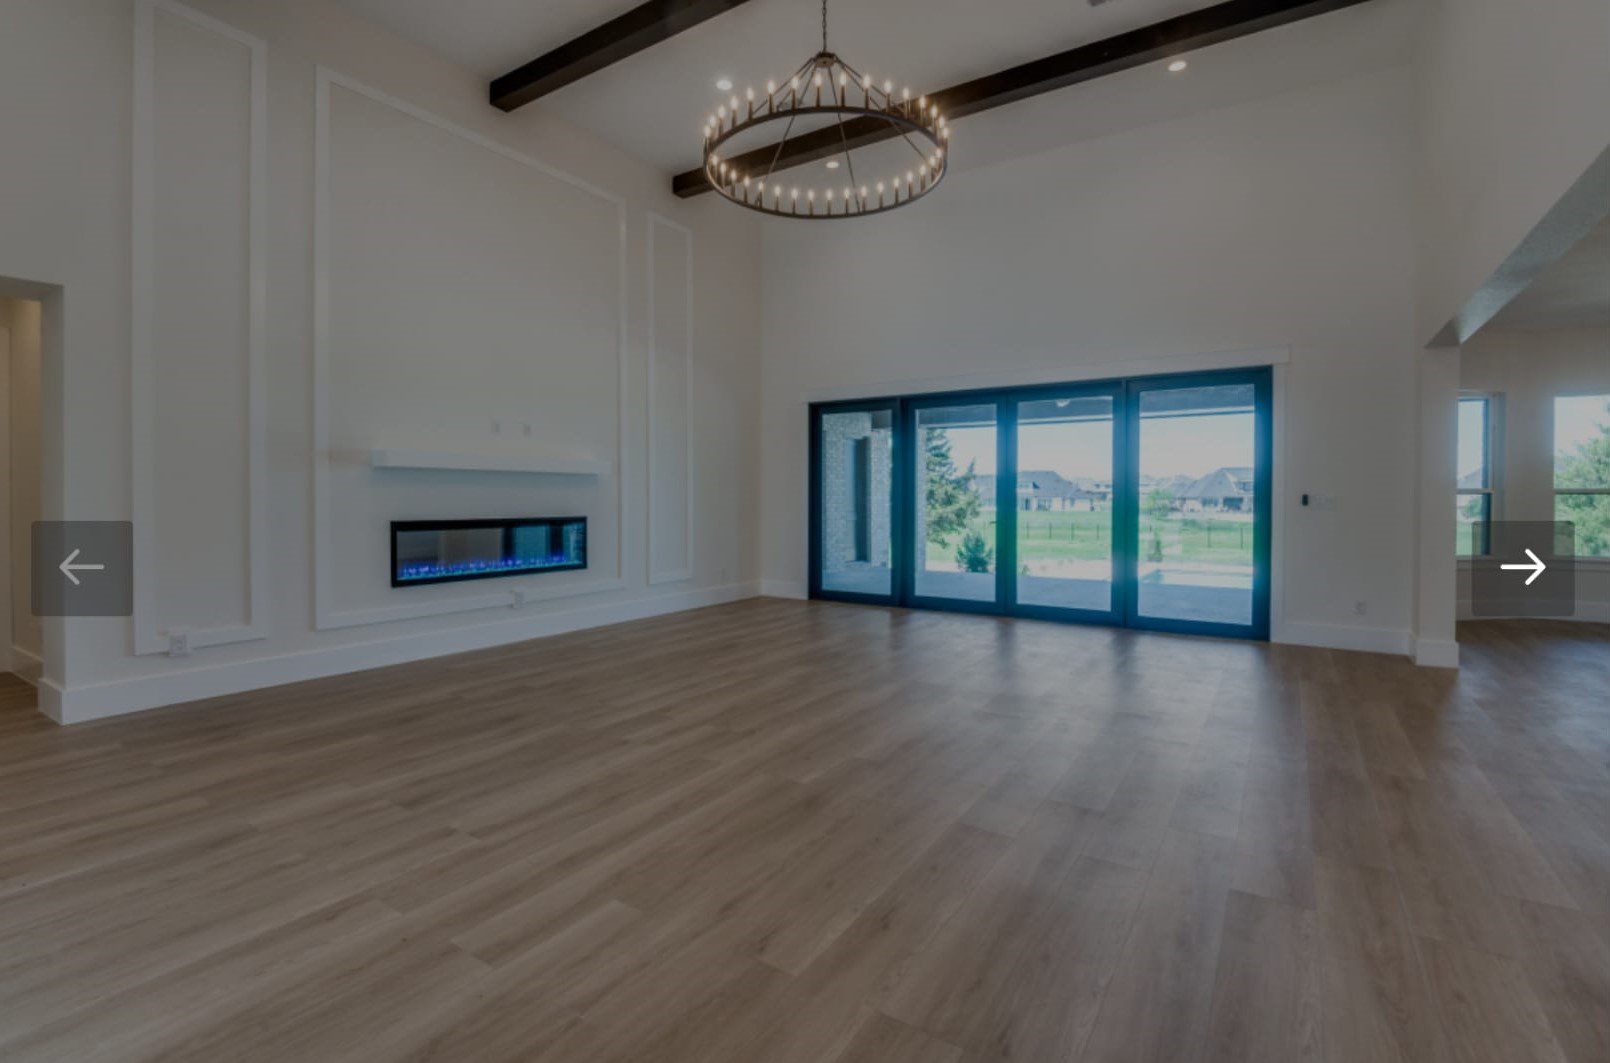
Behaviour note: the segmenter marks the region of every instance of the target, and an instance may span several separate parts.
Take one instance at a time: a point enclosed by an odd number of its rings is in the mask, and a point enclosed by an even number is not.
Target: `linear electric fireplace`
[[[391,586],[399,587],[557,571],[587,568],[586,517],[555,517],[391,522]]]

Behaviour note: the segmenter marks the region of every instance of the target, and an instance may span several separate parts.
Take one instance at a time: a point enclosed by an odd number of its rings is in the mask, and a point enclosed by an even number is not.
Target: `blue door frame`
[[[809,485],[809,591],[811,598],[988,614],[1262,640],[1269,638],[1272,411],[1272,371],[1264,367],[1048,385],[963,391],[812,404],[810,408]],[[1254,494],[1252,622],[1244,625],[1145,616],[1138,612],[1138,572],[1140,398],[1147,391],[1249,383],[1254,392]],[[1113,592],[1110,610],[1088,610],[1024,604],[1017,602],[1017,425],[1019,404],[1037,399],[1109,396],[1113,402]],[[994,405],[997,416],[996,594],[991,602],[917,595],[915,585],[917,546],[911,540],[916,521],[917,411],[930,407]],[[829,413],[888,411],[893,423],[891,494],[892,571],[890,593],[885,595],[829,590],[822,587],[822,418]]]

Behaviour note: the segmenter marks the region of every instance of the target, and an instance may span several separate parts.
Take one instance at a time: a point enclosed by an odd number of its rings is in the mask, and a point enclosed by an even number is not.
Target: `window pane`
[[[1138,613],[1150,617],[1244,625],[1252,623],[1256,497],[1254,388],[1250,383],[1189,388],[1158,388],[1144,391],[1140,397]]]
[[[821,585],[824,590],[879,595],[892,594],[891,550],[892,410],[824,413],[821,425]]]
[[[992,404],[918,409],[916,416],[917,427],[916,526],[913,530],[916,544],[915,594],[922,596],[989,601],[997,599],[994,573],[998,554],[995,499],[997,467],[996,407]]]
[[[1460,399],[1458,406],[1457,486],[1462,489],[1485,488],[1491,486],[1488,481],[1487,411],[1488,400],[1481,398]]]
[[[1595,494],[1561,494],[1555,496],[1555,521],[1571,521],[1575,527],[1575,552],[1578,557],[1610,558],[1610,493]]]
[[[1488,554],[1490,506],[1490,495],[1459,495],[1456,500],[1456,554],[1461,557],[1480,556]]]
[[[1018,475],[1016,507],[1018,601],[1022,604],[1107,612],[1113,608],[1113,400],[1109,395],[1042,398],[1019,403],[1017,437]]]
[[[1554,475],[1556,488],[1610,488],[1610,395],[1558,397],[1554,400]]]

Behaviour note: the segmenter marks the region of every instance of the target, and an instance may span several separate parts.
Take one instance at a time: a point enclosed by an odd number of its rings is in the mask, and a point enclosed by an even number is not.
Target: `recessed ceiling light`
[[[1167,68],[1170,73],[1177,73],[1183,71],[1188,67],[1188,62],[1182,59],[1177,59],[1169,64]]]
[[[835,170],[840,167],[840,163],[838,159],[831,159],[826,162],[826,168],[830,170]]]
[[[719,91],[726,92],[731,90],[733,86],[732,80],[727,77],[719,77],[715,83],[716,87]]]

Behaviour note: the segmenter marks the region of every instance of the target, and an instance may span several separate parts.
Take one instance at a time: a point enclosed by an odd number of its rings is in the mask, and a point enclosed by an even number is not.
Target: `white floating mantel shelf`
[[[606,460],[586,457],[547,455],[500,454],[387,447],[371,449],[370,464],[372,468],[495,472],[577,476],[606,476],[612,472],[612,463]]]

